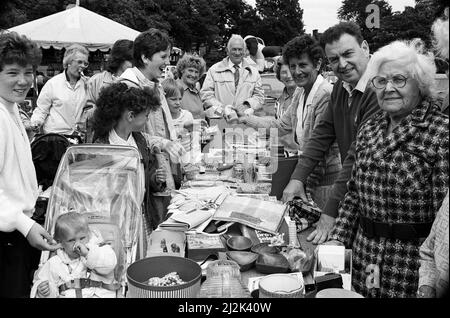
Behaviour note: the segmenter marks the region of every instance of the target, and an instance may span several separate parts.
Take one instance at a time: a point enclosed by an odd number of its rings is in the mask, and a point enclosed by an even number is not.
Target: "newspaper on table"
[[[246,225],[255,229],[267,232],[272,234],[276,234],[282,222],[287,209],[286,205],[276,202],[266,201],[254,198],[228,195],[216,210],[213,216],[213,220],[229,221],[236,222]]]

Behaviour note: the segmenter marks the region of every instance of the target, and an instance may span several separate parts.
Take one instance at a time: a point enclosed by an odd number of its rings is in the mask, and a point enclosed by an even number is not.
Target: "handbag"
[[[295,197],[290,201],[287,202],[288,208],[288,212],[291,219],[295,221],[297,230],[298,233],[308,228],[319,220],[322,212],[315,202],[311,199],[309,193],[307,193],[309,200],[306,202],[299,197]]]

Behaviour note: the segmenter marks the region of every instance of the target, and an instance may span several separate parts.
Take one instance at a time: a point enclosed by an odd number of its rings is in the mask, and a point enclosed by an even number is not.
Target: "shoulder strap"
[[[144,165],[144,167],[147,171],[147,167],[150,159],[150,154],[149,156],[150,149],[147,144],[147,142],[144,136],[139,132],[132,132],[132,135],[136,142],[138,149],[141,154]]]

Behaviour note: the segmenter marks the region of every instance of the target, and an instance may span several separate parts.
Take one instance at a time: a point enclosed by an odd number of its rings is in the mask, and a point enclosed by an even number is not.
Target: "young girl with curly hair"
[[[147,142],[147,138],[142,131],[148,118],[149,113],[160,107],[160,101],[158,92],[154,89],[146,87],[142,88],[134,87],[129,87],[124,81],[112,84],[101,91],[94,114],[93,121],[94,134],[93,139],[93,143],[101,143],[115,145],[123,145],[136,147],[139,151],[142,157],[145,171],[145,179],[144,216],[146,228],[149,231],[156,228],[161,221],[163,216],[152,194],[156,192],[164,191],[166,184],[166,174],[164,169],[158,168],[156,158],[149,147]]]

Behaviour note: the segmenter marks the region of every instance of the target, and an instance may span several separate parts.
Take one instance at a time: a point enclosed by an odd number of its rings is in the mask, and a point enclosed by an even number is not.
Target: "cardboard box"
[[[195,261],[203,261],[209,256],[213,254],[217,256],[219,252],[225,252],[226,250],[224,243],[219,235],[212,235],[196,233],[186,233],[187,243],[187,257]]]
[[[352,249],[334,249],[325,248],[321,251],[321,246],[332,246],[330,245],[319,245],[316,255],[315,254],[316,259],[315,263],[313,267],[313,274],[312,272],[314,278],[324,275],[328,273],[332,273],[336,272],[342,276],[343,286],[344,289],[351,290],[352,264]],[[338,268],[342,266],[342,260],[338,254],[340,250],[344,253],[343,257],[344,265],[344,269],[334,271],[328,268],[322,268],[322,264],[325,264],[325,266]],[[332,266],[334,262],[335,266]]]

